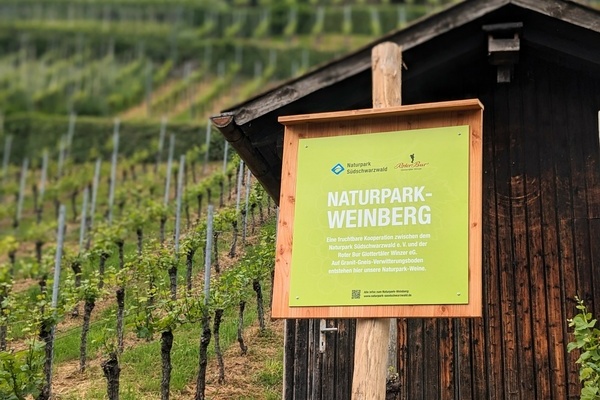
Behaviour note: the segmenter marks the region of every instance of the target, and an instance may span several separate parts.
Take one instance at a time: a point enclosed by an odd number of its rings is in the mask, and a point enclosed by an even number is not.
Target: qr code
[[[354,299],[360,299],[361,297],[361,290],[352,290],[352,294],[351,298]]]

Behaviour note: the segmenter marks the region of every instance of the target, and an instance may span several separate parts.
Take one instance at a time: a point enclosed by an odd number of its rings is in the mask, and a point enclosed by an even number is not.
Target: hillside
[[[319,0],[0,0],[0,146],[2,153],[0,196],[0,399],[47,399],[50,389],[56,399],[187,399],[280,399],[283,370],[283,321],[269,321],[269,306],[273,272],[276,206],[226,142],[207,124],[209,116],[356,48],[454,1]]]

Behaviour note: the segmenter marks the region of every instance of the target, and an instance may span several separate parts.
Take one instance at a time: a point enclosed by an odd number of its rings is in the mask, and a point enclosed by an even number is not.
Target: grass
[[[160,336],[155,334],[154,340],[148,342],[143,339],[136,339],[129,331],[125,351],[119,359],[122,367],[121,378],[121,398],[143,399],[153,398],[160,390],[161,371],[160,364]],[[182,326],[174,332],[174,342],[171,355],[173,367],[171,381],[171,392],[174,396],[181,395],[195,380],[198,369],[198,349],[201,332],[199,323]],[[282,381],[283,367],[283,349],[279,349],[275,358],[265,361],[265,371],[258,372],[255,378],[258,385],[264,388],[265,393],[270,393],[267,398],[276,398],[270,396],[280,392],[278,388]],[[77,327],[57,338],[55,350],[55,367],[60,370],[60,365],[79,358],[79,343],[81,328]],[[105,399],[105,382],[98,368],[90,367],[84,376],[90,387],[83,395],[71,393],[59,399]],[[221,347],[225,349],[237,346],[237,309],[227,309],[220,330]],[[102,319],[94,323],[90,331],[89,358],[95,360],[102,357],[101,342],[100,338],[107,328],[112,328],[110,323]],[[245,327],[250,326],[257,318],[255,304],[249,304],[245,311],[244,322]],[[268,333],[261,336],[260,345],[271,343],[275,340],[273,333]],[[214,358],[214,336],[209,351],[209,358]],[[107,308],[102,314],[108,315],[113,311]],[[251,352],[260,352],[260,349],[254,348]]]
[[[283,368],[283,364],[281,360],[283,359],[283,354],[281,354],[281,357],[277,359],[269,359],[265,362],[264,369],[257,373],[257,380],[259,384],[267,389],[270,389],[276,387],[282,383]]]
[[[120,359],[122,367],[121,380],[122,399],[152,398],[160,389],[161,370],[160,365],[160,337],[157,333],[152,341],[136,338],[131,325],[131,317],[126,317],[126,348]],[[83,395],[71,393],[59,398],[70,399],[103,399],[105,395],[105,382],[101,372],[97,365],[103,354],[103,344],[107,332],[113,336],[115,305],[110,295],[99,303],[99,308],[94,311],[88,339],[88,358],[91,364],[85,375],[86,385],[90,386]],[[198,368],[198,350],[201,332],[199,323],[182,325],[174,333],[174,343],[171,356],[173,368],[171,382],[171,393],[175,396],[183,394],[195,380]],[[79,357],[79,351],[81,331],[80,320],[78,324],[58,333],[55,346],[55,370],[60,371],[62,365],[75,362]],[[282,362],[283,357],[281,348],[276,358],[265,362],[268,371],[255,377],[256,383],[267,393],[265,398],[271,398],[281,391],[276,386],[281,384],[283,367]],[[225,349],[237,346],[237,308],[227,308],[220,331],[221,347]],[[247,328],[257,319],[256,304],[251,298],[247,305],[244,317],[244,324]],[[272,332],[265,331],[260,337],[259,347],[272,341],[276,338]],[[209,359],[214,357],[214,337],[211,337],[212,344],[209,348]],[[179,285],[183,284],[183,274],[180,270]],[[55,380],[62,380],[59,375]],[[268,293],[269,287],[263,289]],[[199,273],[198,267],[194,274]],[[106,302],[111,304],[106,308]]]

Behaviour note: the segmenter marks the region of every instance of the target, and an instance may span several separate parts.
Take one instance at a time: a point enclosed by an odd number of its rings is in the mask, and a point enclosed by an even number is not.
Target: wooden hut
[[[474,399],[579,399],[580,387],[576,356],[565,349],[572,338],[566,321],[576,313],[574,298],[578,294],[596,315],[600,315],[600,12],[568,0],[468,0],[377,40],[395,42],[403,46],[403,104],[477,98],[484,104],[483,259],[483,319],[398,319],[398,399]],[[371,107],[370,45],[232,108],[212,120],[277,202],[279,195],[282,152],[283,126],[277,122],[277,116]],[[326,353],[318,352],[319,321],[287,321],[286,336],[285,399],[350,399],[353,358],[353,321],[327,321],[328,326],[338,326],[338,332],[329,334]]]

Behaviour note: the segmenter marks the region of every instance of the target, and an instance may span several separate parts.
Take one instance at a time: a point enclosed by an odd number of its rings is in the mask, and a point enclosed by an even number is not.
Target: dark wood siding
[[[338,331],[326,333],[326,350],[323,354],[319,352],[320,328],[320,320],[287,320],[286,325],[286,348],[284,386],[284,399],[289,400],[311,399],[316,400],[338,400],[351,399],[351,379],[353,371],[355,324],[353,320],[326,320],[327,327],[337,327]]]
[[[401,399],[576,399],[580,388],[574,354],[566,353],[566,344],[570,339],[566,320],[575,313],[573,296],[580,295],[597,315],[600,310],[599,236],[598,209],[600,203],[598,125],[598,112],[600,108],[600,80],[598,75],[547,60],[545,54],[525,53],[510,85],[479,81],[479,95],[486,108],[484,116],[484,318],[471,320],[400,321],[400,331],[406,331],[406,348],[400,352],[404,368]],[[437,330],[437,335],[423,335],[423,330]],[[428,352],[419,360],[424,348],[440,350]],[[446,385],[449,378],[454,384]]]
[[[582,297],[595,315],[600,315],[600,173],[598,113],[600,109],[600,71],[562,59],[559,54],[528,49],[523,51],[512,82],[508,84],[496,84],[494,67],[479,63],[454,75],[451,82],[436,86],[435,94],[428,93],[426,84],[404,103],[446,100],[477,96],[484,104],[484,222],[483,266],[484,317],[476,319],[399,319],[398,352],[401,389],[399,398],[404,400],[577,399],[580,391],[575,354],[567,354],[566,345],[570,339],[566,320],[575,314],[574,295]],[[287,355],[294,354],[294,363],[288,363],[286,374],[286,399],[348,399],[351,384],[353,324],[348,321],[337,321],[343,332],[329,337],[327,353],[319,355],[314,342],[318,337],[318,322],[289,321]],[[317,361],[318,371],[308,367],[309,356]],[[333,366],[337,362],[343,362],[343,368]]]

